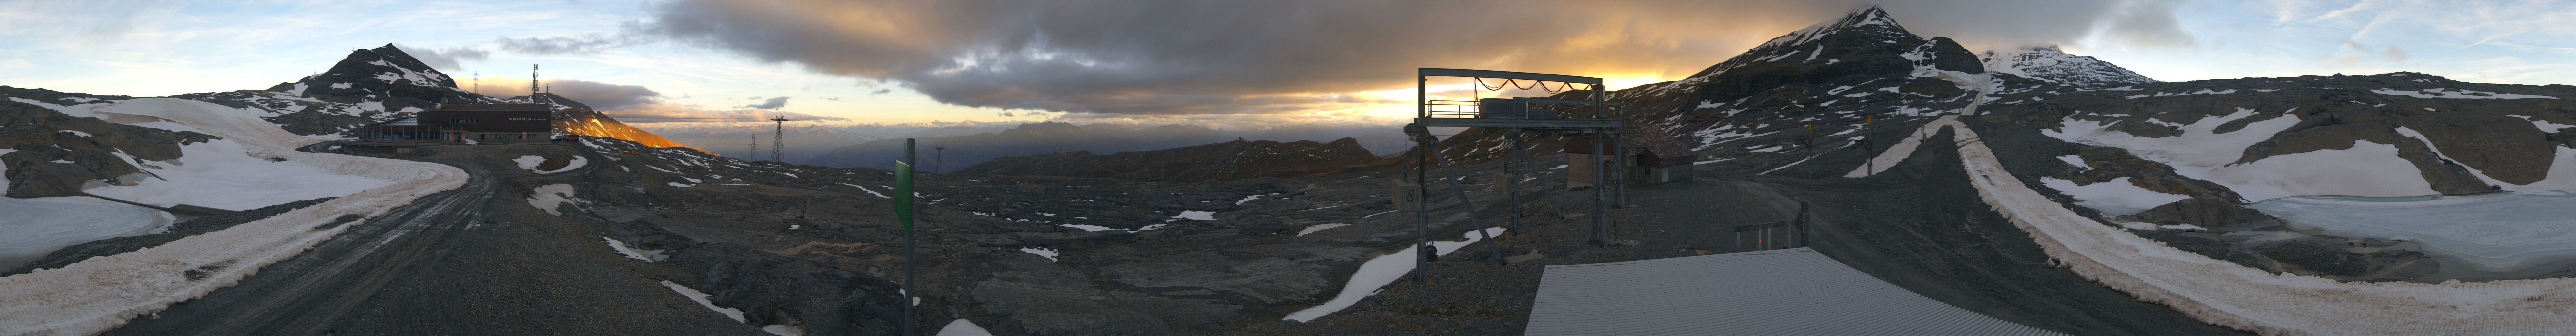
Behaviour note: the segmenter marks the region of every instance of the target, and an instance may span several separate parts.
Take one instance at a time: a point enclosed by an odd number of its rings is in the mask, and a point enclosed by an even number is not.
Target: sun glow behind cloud
[[[1863,5],[1854,1],[1620,2],[1506,2],[1475,6],[1402,2],[1226,2],[1179,6],[1166,2],[598,2],[330,3],[200,2],[163,3],[0,1],[0,85],[137,96],[257,89],[325,69],[349,50],[397,42],[408,50],[462,52],[450,76],[515,76],[530,63],[544,63],[547,77],[650,88],[669,106],[723,110],[781,96],[794,97],[783,110],[850,119],[851,123],[1042,120],[1179,122],[1244,125],[1298,122],[1396,123],[1412,115],[1414,67],[1468,68],[1602,77],[1613,90],[1683,78],[1769,39]],[[1973,49],[2051,42],[2165,80],[2418,71],[2468,81],[2528,84],[2576,83],[2576,4],[2565,2],[2344,2],[2336,1],[2178,2],[1917,2],[1883,3],[1892,16],[1919,35],[1952,37]],[[1435,96],[1538,96],[1527,92],[1467,93],[1465,83],[1433,83]],[[729,27],[740,36],[690,27]]]

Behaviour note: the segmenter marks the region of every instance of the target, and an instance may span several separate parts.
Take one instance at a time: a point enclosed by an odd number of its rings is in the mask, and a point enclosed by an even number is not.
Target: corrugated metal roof
[[[1992,318],[1916,294],[1866,274],[1806,248],[1578,265],[1547,266],[1524,333],[1531,335],[2062,335],[2057,333]]]

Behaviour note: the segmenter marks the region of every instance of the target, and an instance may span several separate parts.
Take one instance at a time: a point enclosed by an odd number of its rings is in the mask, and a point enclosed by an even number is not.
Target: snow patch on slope
[[[2437,194],[2413,163],[2397,156],[2400,151],[2393,145],[2357,140],[2349,150],[2325,150],[2272,156],[2255,162],[2201,171],[2202,176],[2184,175],[2224,185],[2251,201],[2255,201],[2302,195],[2409,196]],[[2176,167],[2176,172],[2184,172],[2184,168]]]
[[[719,307],[710,300],[711,296],[700,291],[665,280],[659,283],[710,310],[723,315],[738,322],[745,322],[744,313],[739,309]]]
[[[572,185],[559,183],[541,186],[533,190],[531,196],[527,201],[532,206],[553,215],[561,216],[558,206],[570,202],[574,191]]]
[[[2130,184],[2130,177],[2119,177],[2109,181],[2084,185],[2080,185],[2072,181],[2050,177],[2041,177],[2042,184],[2078,200],[2077,205],[2095,209],[2108,217],[2133,214],[2188,198],[2190,196],[2164,193],[2150,190]]]
[[[547,174],[566,171],[579,168],[586,165],[586,156],[576,155],[568,162],[566,166],[551,170],[542,170],[537,167],[545,161],[545,157],[538,155],[524,155],[513,160],[520,168],[541,174]]]
[[[606,237],[601,237],[614,251],[626,257],[648,262],[652,262],[666,260],[668,256],[661,250],[639,250],[628,246],[621,241]]]
[[[1375,257],[1366,262],[1353,274],[1339,293],[1333,299],[1321,304],[1289,314],[1282,319],[1306,322],[1346,309],[1361,299],[1374,294],[1381,288],[1401,278],[1412,271],[1419,257],[1415,246],[1410,246],[1402,250]],[[1486,235],[1500,235],[1507,229],[1497,227],[1465,233],[1463,241],[1432,241],[1435,255],[1444,255],[1479,241]]]
[[[1310,226],[1300,230],[1297,234],[1297,236],[1301,236],[1315,232],[1349,225],[1351,224],[1336,223],[1331,224],[1322,224]]]
[[[935,335],[942,336],[993,336],[989,331],[965,319],[956,319],[939,330]]]
[[[242,141],[221,139],[181,146],[182,157],[169,161],[132,160],[146,164],[136,166],[158,177],[141,179],[131,186],[101,186],[83,190],[92,194],[165,207],[184,204],[239,211],[316,198],[342,196],[396,184],[393,180],[335,172],[329,168],[301,162],[289,157],[252,154]]]
[[[2247,147],[2266,140],[2296,124],[2300,119],[2285,112],[2272,119],[2248,123],[2239,129],[2224,134],[2214,131],[2220,125],[2261,114],[2251,109],[2238,108],[2234,113],[2218,116],[2208,116],[2179,127],[2178,135],[2155,138],[2139,137],[2111,128],[2120,121],[2106,123],[2067,117],[2059,129],[2041,130],[2044,135],[2081,144],[2122,148],[2141,158],[2171,166],[2179,175],[2224,185],[2251,201],[2302,195],[2404,196],[2435,194],[2413,164],[2398,157],[2394,145],[2357,141],[2353,148],[2278,155],[2249,163],[2237,164]]]
[[[2436,88],[2414,91],[2391,89],[2381,89],[2371,90],[2375,93],[2406,96],[2421,98],[2473,99],[2526,99],[2530,98],[2553,99],[2560,99],[2556,97],[2533,95],[2502,93],[2455,89]]]
[[[1060,253],[1056,250],[1046,248],[1030,247],[1019,248],[1020,251],[1038,255],[1046,258],[1052,261],[1058,261]]]
[[[1903,139],[1898,143],[1875,156],[1866,164],[1844,175],[1844,177],[1862,177],[1872,175],[1886,170],[1901,162],[1912,154],[1923,139],[1937,132],[1937,128],[1955,123],[1955,115],[1944,115],[1931,122],[1926,124]]]

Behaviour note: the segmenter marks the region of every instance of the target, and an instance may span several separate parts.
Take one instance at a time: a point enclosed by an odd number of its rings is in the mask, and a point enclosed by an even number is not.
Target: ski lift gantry
[[[1624,134],[1628,123],[1618,111],[1619,103],[1606,101],[1606,91],[1601,78],[1524,72],[1437,68],[1419,68],[1417,79],[1417,117],[1404,129],[1415,141],[1416,165],[1412,181],[1418,184],[1427,182],[1432,163],[1438,163],[1472,224],[1476,226],[1475,208],[1468,199],[1456,173],[1449,170],[1445,157],[1438,155],[1438,137],[1428,131],[1428,127],[1468,127],[1499,128],[1510,142],[1511,161],[1529,166],[1533,175],[1538,173],[1522,143],[1525,134],[1549,134],[1591,137],[1608,141],[1591,141],[1597,147],[1618,148],[1619,137]],[[1528,81],[1544,89],[1549,82],[1561,83],[1568,91],[1582,84],[1591,93],[1587,100],[1544,98],[1516,98],[1500,101],[1432,100],[1428,93],[1429,77],[1463,77],[1477,80],[1475,90],[1485,90],[1483,79],[1501,79],[1506,87],[1520,81]],[[1606,217],[1608,194],[1604,189],[1624,186],[1611,172],[1617,171],[1618,155],[1588,155],[1595,163],[1590,243],[1600,246],[1609,244]],[[1418,234],[1416,281],[1427,281],[1429,261],[1438,254],[1429,242],[1430,205],[1424,204],[1415,208]],[[1510,208],[1508,232],[1518,232],[1521,212],[1518,177],[1495,181],[1504,186]],[[1478,229],[1498,263],[1506,263],[1496,242],[1487,230]],[[1427,188],[1414,188],[1408,196],[1427,204]],[[1566,110],[1533,109],[1532,105],[1570,107]],[[1592,153],[1616,153],[1609,149],[1598,149]],[[1511,172],[1513,164],[1505,164],[1506,174]]]

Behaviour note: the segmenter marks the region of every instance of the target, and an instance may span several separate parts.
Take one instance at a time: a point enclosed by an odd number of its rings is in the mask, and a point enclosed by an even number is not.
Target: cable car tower
[[[1432,165],[1437,164],[1463,209],[1470,212],[1468,222],[1482,234],[1497,263],[1506,263],[1496,240],[1476,222],[1476,207],[1470,202],[1460,181],[1464,177],[1454,173],[1439,147],[1439,136],[1431,133],[1428,127],[1477,127],[1501,131],[1510,144],[1511,162],[1504,165],[1506,175],[1512,172],[1516,163],[1539,173],[1523,145],[1528,135],[1556,135],[1589,137],[1595,150],[1581,158],[1592,162],[1591,244],[1608,245],[1607,216],[1609,192],[1604,189],[1621,187],[1620,177],[1612,174],[1621,161],[1615,151],[1622,136],[1628,133],[1629,123],[1618,109],[1620,103],[1606,101],[1606,89],[1601,78],[1523,72],[1419,67],[1417,75],[1417,116],[1404,130],[1415,143],[1416,162],[1411,186],[1399,185],[1399,198],[1428,203],[1428,183]],[[1590,90],[1588,99],[1524,98],[1488,98],[1471,101],[1432,100],[1427,89],[1430,77],[1453,77],[1474,78],[1478,90],[1489,89],[1483,82],[1491,78],[1505,81],[1499,88],[1525,82],[1545,90],[1552,81],[1568,91],[1579,88]],[[1414,279],[1426,283],[1430,260],[1437,256],[1436,249],[1429,244],[1431,215],[1427,204],[1418,204],[1410,208],[1416,213],[1418,243],[1415,249],[1418,254]],[[1510,193],[1507,230],[1517,230],[1522,215],[1517,177],[1494,181]],[[1553,204],[1553,197],[1542,187],[1542,196]]]
[[[773,139],[773,149],[771,153],[771,161],[777,161],[783,163],[784,150],[783,131],[783,122],[788,121],[782,114],[769,120],[776,122]]]

